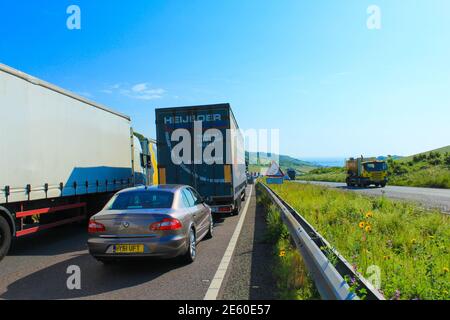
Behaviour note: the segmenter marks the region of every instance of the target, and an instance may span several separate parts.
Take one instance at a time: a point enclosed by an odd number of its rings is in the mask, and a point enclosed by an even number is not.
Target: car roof
[[[171,184],[167,184],[165,185],[161,185],[145,186],[141,186],[129,188],[122,190],[118,193],[136,192],[157,191],[163,191],[175,193],[177,191],[181,189],[189,186],[185,185]]]

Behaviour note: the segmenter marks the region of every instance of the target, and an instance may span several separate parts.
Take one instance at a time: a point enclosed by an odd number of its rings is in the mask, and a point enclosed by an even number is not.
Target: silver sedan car
[[[122,258],[147,257],[171,258],[181,256],[188,263],[195,261],[197,253],[197,243],[205,238],[213,238],[213,220],[210,208],[192,187],[180,185],[160,185],[149,187],[141,187],[126,189],[115,194],[102,211],[90,218],[88,230],[90,235],[88,245],[90,254],[100,261],[106,263],[112,262]]]

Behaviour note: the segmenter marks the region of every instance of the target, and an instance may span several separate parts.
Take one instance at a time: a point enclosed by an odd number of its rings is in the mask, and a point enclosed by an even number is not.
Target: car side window
[[[195,203],[195,205],[201,204],[202,200],[201,202],[201,197],[194,189],[190,188],[189,187],[189,191],[192,193]]]
[[[182,192],[188,203],[187,207],[192,207],[196,205],[192,193],[187,189],[183,189],[183,191]]]
[[[189,200],[188,199],[184,191],[185,190],[182,190],[181,195],[182,200],[184,207],[189,208],[190,206]]]

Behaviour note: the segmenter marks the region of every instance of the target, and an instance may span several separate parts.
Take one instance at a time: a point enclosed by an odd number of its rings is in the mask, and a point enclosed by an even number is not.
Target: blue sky
[[[154,108],[161,107],[230,102],[241,128],[280,129],[280,152],[299,157],[335,157],[392,154],[408,155],[450,144],[450,0],[349,0],[343,1],[261,0],[180,0],[104,1],[98,0],[42,1],[2,0],[0,4],[0,62],[78,93],[131,116],[136,130],[148,136],[155,137]],[[67,30],[66,25],[66,9],[71,3],[81,7],[82,30]],[[381,30],[369,30],[366,25],[368,7],[373,3],[381,8]]]

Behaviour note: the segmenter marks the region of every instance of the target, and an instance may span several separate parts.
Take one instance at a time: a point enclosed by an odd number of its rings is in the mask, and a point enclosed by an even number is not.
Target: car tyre
[[[205,239],[209,239],[213,238],[214,234],[214,227],[213,218],[211,214],[210,219],[210,224],[208,232],[205,237]]]
[[[196,235],[194,229],[190,229],[189,236],[188,242],[189,240],[189,242],[187,251],[183,257],[183,260],[184,262],[189,264],[194,262],[196,258],[197,254],[197,250]]]
[[[0,216],[0,261],[6,256],[10,248],[12,240],[12,235],[10,227],[6,219],[2,216]]]

